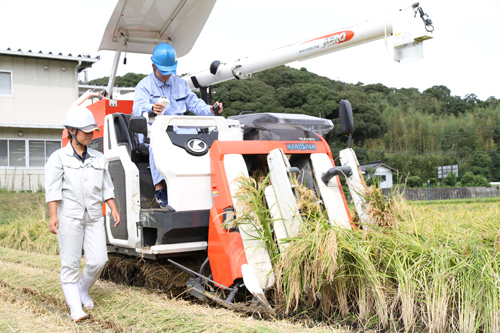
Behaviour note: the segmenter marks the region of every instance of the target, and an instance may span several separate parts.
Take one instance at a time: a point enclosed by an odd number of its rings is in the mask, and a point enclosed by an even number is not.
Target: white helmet
[[[91,132],[95,130],[99,132],[100,130],[98,126],[95,121],[94,117],[90,110],[83,106],[72,106],[66,113],[64,124],[66,128],[70,128],[79,129],[87,133]]]

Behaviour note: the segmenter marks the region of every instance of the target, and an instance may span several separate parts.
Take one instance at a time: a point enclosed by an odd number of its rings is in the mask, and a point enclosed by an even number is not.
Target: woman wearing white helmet
[[[64,124],[68,131],[68,137],[71,141],[64,147],[58,150],[51,155],[45,167],[46,200],[49,204],[50,216],[49,230],[58,236],[61,260],[61,269],[60,274],[63,291],[73,320],[79,321],[89,317],[82,309],[91,309],[95,306],[88,292],[101,273],[107,260],[107,253],[102,205],[104,201],[109,207],[116,226],[120,223],[120,217],[114,199],[114,189],[108,169],[108,163],[103,154],[88,147],[93,137],[93,132],[99,129],[91,112],[83,106],[77,106],[71,108],[67,111]],[[79,270],[83,246],[87,263],[80,277]]]

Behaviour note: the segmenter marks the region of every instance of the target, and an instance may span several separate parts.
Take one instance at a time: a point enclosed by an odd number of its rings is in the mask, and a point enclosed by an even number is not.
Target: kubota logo
[[[192,139],[187,142],[187,148],[193,153],[198,155],[199,153],[200,155],[206,152],[208,147],[205,141],[195,138],[197,139]]]

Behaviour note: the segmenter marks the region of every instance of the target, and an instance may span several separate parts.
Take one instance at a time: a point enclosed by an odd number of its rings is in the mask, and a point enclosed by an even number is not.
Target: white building
[[[50,154],[61,147],[63,125],[65,113],[71,105],[79,96],[78,74],[90,67],[100,59],[84,55],[75,56],[50,53],[14,51],[8,49],[0,51],[0,189],[27,190],[35,191],[44,187],[44,166]]]
[[[398,170],[386,164],[381,161],[377,161],[373,162],[360,163],[361,170],[366,174],[366,168],[374,168],[375,170],[374,176],[379,176],[380,180],[380,188],[391,188],[393,185],[393,172],[397,172]]]

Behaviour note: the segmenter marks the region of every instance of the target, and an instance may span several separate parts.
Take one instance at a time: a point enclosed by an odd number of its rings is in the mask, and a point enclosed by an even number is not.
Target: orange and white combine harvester
[[[232,226],[229,220],[241,213],[241,206],[236,194],[240,188],[236,178],[249,175],[249,171],[259,167],[258,159],[266,161],[270,174],[270,184],[264,193],[274,222],[274,233],[280,253],[287,250],[280,240],[294,236],[302,225],[297,213],[296,195],[290,181],[292,172],[298,175],[298,180],[314,191],[328,214],[331,224],[352,229],[352,221],[338,176],[345,174],[361,223],[368,223],[360,193],[360,168],[354,151],[349,148],[340,151],[340,166],[336,166],[328,143],[321,137],[334,128],[331,120],[296,114],[250,113],[228,117],[174,116],[159,116],[152,122],[144,117],[131,117],[133,101],[117,99],[112,88],[124,44],[128,53],[151,54],[155,46],[162,42],[171,43],[180,58],[190,51],[212,10],[216,0],[119,0],[105,31],[99,50],[116,51],[108,88],[109,96],[90,104],[85,99],[93,94],[89,92],[76,101],[76,105],[87,103],[101,129],[91,146],[103,152],[108,161],[122,223],[113,229],[109,211],[105,213],[108,251],[153,259],[205,252],[208,258],[197,273],[172,261],[193,276],[188,283],[188,292],[202,300],[211,299],[230,308],[234,307],[233,299],[237,291],[244,287],[250,291],[261,309],[273,313],[264,292],[274,284],[270,256],[265,246],[255,239],[256,231],[251,224]],[[235,78],[248,79],[252,73],[294,61],[315,57],[390,36],[394,39],[394,58],[398,61],[414,60],[421,57],[423,41],[432,37],[432,22],[417,3],[372,21],[317,36],[258,56],[225,63],[216,60],[206,71],[183,77],[191,87],[199,89],[203,98],[210,85]],[[154,188],[149,169],[148,147],[137,140],[137,133],[142,133],[153,149],[158,170],[165,177],[169,201],[168,210],[154,205]],[[340,104],[340,126],[343,135],[351,135],[354,129],[350,102],[342,100]],[[179,134],[172,130],[173,126],[198,128],[198,134]],[[205,288],[209,285],[225,289],[227,297],[223,300]],[[209,269],[211,278],[204,275]]]

